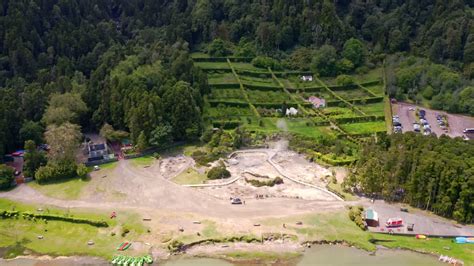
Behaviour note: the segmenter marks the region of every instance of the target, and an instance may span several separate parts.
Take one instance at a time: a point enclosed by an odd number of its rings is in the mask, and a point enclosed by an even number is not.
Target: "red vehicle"
[[[400,218],[392,218],[388,219],[386,223],[386,227],[399,227],[403,226],[403,220]]]

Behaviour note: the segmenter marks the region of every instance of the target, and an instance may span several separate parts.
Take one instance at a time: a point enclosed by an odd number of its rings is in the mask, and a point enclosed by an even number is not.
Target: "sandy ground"
[[[434,110],[406,103],[400,102],[392,105],[394,109],[394,114],[399,115],[401,123],[403,127],[403,132],[413,131],[413,122],[419,122],[416,118],[415,111],[411,111],[410,108],[416,109],[417,108],[422,109],[426,111],[426,117],[428,122],[431,126],[432,132],[439,136],[445,134],[451,137],[463,137],[466,135],[462,132],[466,128],[474,128],[474,117],[453,114],[449,114],[443,111]],[[436,114],[445,115],[446,114],[449,126],[448,132],[443,131],[439,126],[436,120]],[[474,136],[469,136],[470,138],[474,138]]]
[[[209,187],[201,188],[200,190],[210,195],[223,199],[228,199],[231,197],[238,197],[244,200],[255,198],[259,195],[264,199],[273,198],[288,198],[323,201],[331,201],[335,199],[332,196],[319,190],[294,182],[291,180],[283,178],[284,183],[271,187],[267,186],[257,187],[252,185],[245,180],[250,179],[264,181],[283,176],[266,160],[268,157],[268,153],[275,154],[273,161],[279,165],[284,170],[286,174],[296,179],[304,182],[322,187],[326,185],[325,177],[331,175],[331,171],[319,165],[308,162],[304,157],[294,152],[288,151],[275,151],[271,149],[261,149],[261,152],[238,153],[230,159],[226,160],[226,164],[228,169],[232,175],[229,179],[238,178],[234,183],[225,186]],[[216,180],[208,182],[208,184],[222,184],[225,180]]]

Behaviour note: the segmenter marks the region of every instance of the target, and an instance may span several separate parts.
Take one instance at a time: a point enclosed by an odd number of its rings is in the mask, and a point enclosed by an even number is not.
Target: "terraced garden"
[[[204,121],[210,125],[217,126],[222,126],[226,129],[230,129],[240,126],[252,132],[272,133],[282,131],[286,131],[306,137],[313,138],[324,136],[336,139],[344,139],[356,143],[373,134],[386,131],[384,95],[384,87],[381,69],[370,70],[367,74],[353,76],[354,83],[347,85],[338,85],[335,78],[329,78],[321,79],[314,76],[313,81],[301,81],[301,75],[311,74],[304,72],[274,70],[256,67],[251,64],[251,58],[211,58],[204,54],[199,54],[193,57],[196,65],[206,71],[211,89],[211,93],[206,96],[206,106],[204,112]],[[321,108],[316,108],[307,100],[312,96],[324,99],[327,107]],[[298,114],[291,117],[283,116],[280,111],[285,107],[293,107],[298,110]]]

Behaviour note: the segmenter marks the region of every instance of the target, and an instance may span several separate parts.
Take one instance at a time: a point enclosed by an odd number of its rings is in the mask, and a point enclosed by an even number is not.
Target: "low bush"
[[[168,250],[172,253],[176,253],[181,251],[184,245],[184,243],[178,240],[173,240],[168,246]]]
[[[275,59],[269,57],[261,56],[257,56],[259,57],[255,57],[252,61],[252,65],[253,65],[256,67],[263,68],[267,68],[269,67],[273,69],[274,70],[281,70],[283,69],[281,63]]]
[[[123,229],[122,227],[121,236],[124,237],[131,231],[127,228],[125,227],[124,227]]]
[[[211,168],[207,174],[208,179],[214,180],[219,179],[228,178],[232,175],[231,174],[226,168],[225,165],[221,164],[220,165],[215,167]]]
[[[108,227],[108,223],[104,221],[101,221],[83,218],[78,218],[70,216],[65,216],[53,214],[39,214],[28,212],[10,211],[4,210],[0,210],[0,217],[4,218],[13,218],[21,216],[25,219],[32,220],[39,219],[49,221],[49,220],[60,221],[75,223],[82,224],[86,224],[97,227]]]
[[[3,189],[9,189],[14,179],[14,172],[13,168],[10,167],[2,164],[1,166],[0,164],[0,190]]]
[[[255,179],[251,179],[245,178],[245,181],[256,187],[262,187],[264,186],[273,187],[274,185],[283,184],[283,180],[281,177],[277,177],[275,178],[263,181]]]
[[[353,206],[349,207],[349,212],[348,214],[350,219],[355,222],[357,226],[359,226],[362,230],[366,230],[366,226],[364,221],[362,217],[362,215],[364,208],[361,206]]]

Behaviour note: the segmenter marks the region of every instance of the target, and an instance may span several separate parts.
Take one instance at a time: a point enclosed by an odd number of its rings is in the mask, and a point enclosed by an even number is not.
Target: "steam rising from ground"
[[[288,148],[288,140],[285,139],[281,139],[275,143],[275,150],[280,151],[286,151]],[[288,127],[286,122],[285,119],[279,119],[277,122],[277,127],[284,132],[288,132]]]

